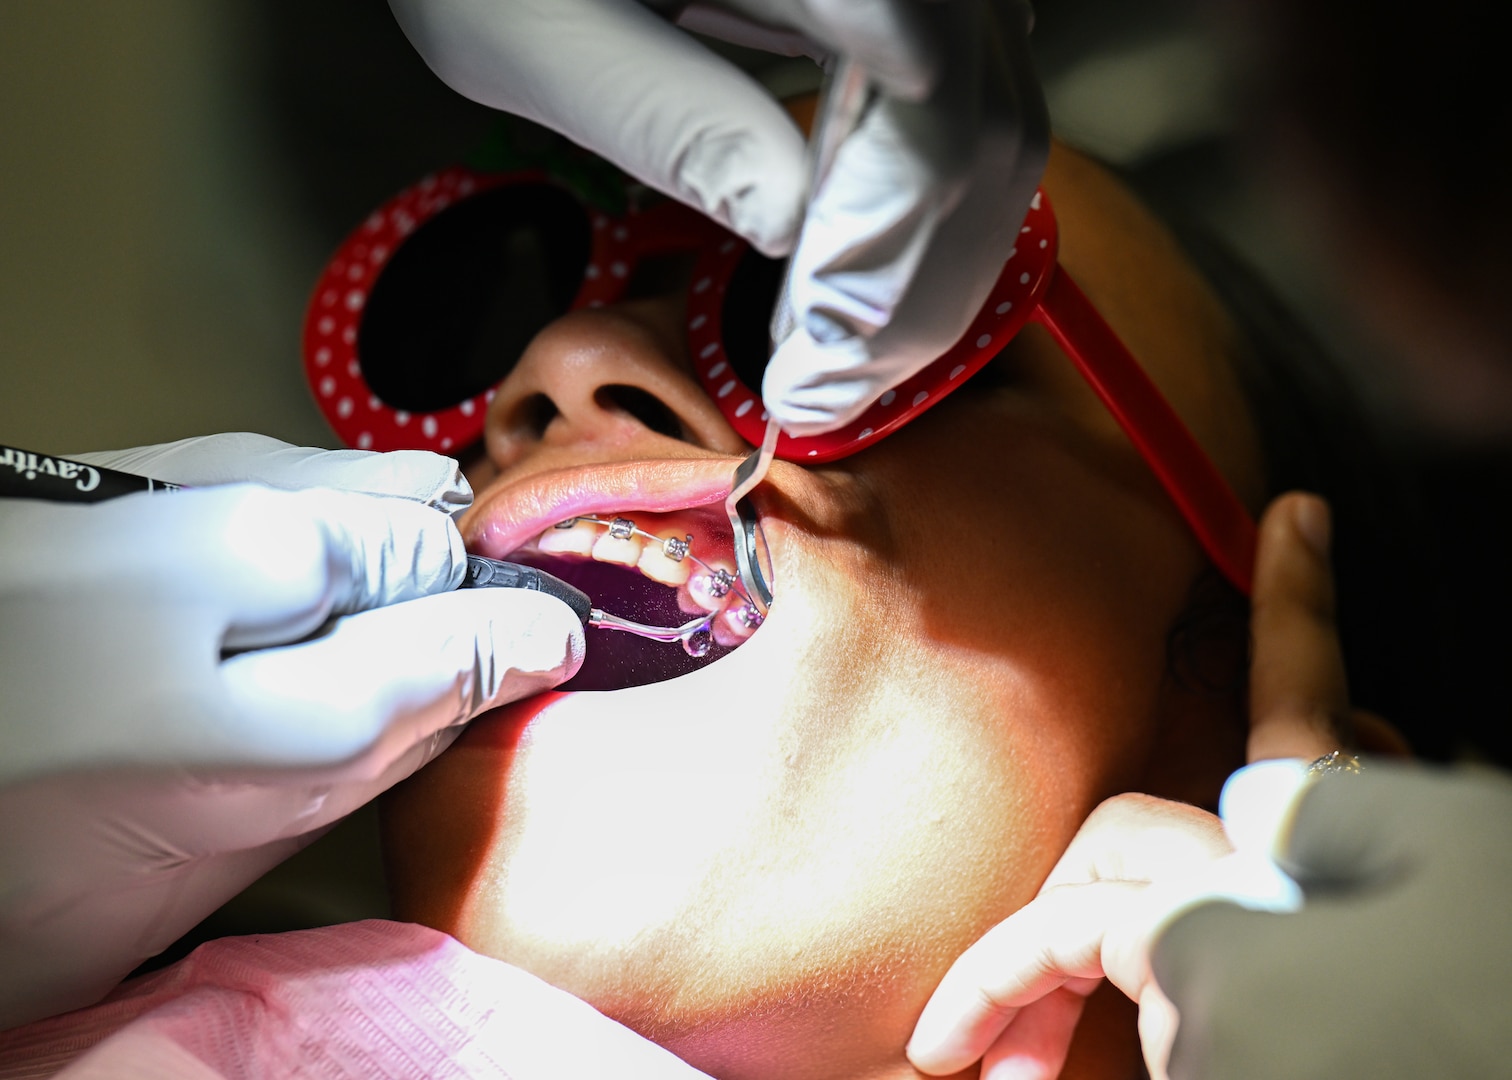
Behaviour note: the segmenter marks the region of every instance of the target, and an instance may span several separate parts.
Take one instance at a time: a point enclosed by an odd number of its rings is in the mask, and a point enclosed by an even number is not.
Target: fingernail
[[[1294,520],[1297,528],[1303,539],[1318,557],[1325,560],[1328,558],[1331,539],[1331,516],[1328,504],[1321,498],[1309,495],[1298,500],[1294,513]]]

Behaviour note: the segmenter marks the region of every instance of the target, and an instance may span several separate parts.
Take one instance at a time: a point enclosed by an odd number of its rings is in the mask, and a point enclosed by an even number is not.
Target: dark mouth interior
[[[588,627],[586,634],[586,657],[578,674],[557,689],[564,690],[614,690],[666,681],[705,666],[734,650],[711,642],[708,654],[696,658],[688,654],[679,642],[658,642],[620,631]],[[594,606],[609,613],[656,626],[680,626],[694,617],[680,610],[674,589],[651,580],[632,569],[586,559],[559,558],[538,554],[510,555],[510,560],[546,571],[589,594]]]

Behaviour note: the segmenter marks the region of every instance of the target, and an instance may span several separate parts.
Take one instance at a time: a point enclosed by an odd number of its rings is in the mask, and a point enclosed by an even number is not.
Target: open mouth
[[[710,665],[751,638],[762,618],[738,578],[730,525],[724,511],[733,465],[702,461],[622,464],[550,473],[486,496],[465,527],[469,548],[476,553],[540,568],[588,594],[595,607],[612,616],[657,627],[700,627],[680,641],[657,641],[608,627],[589,626],[584,664],[561,690],[614,690],[664,681]]]

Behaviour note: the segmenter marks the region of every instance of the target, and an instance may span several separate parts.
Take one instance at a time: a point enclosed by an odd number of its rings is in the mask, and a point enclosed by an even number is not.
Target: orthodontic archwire
[[[604,519],[591,515],[582,515],[556,522],[555,529],[568,529],[582,522],[605,528],[614,539],[629,539],[634,536],[659,544],[664,555],[674,562],[690,561],[706,571],[710,581],[708,591],[716,599],[724,598],[733,589],[744,602],[737,610],[737,617],[752,631],[763,622],[762,613],[737,577],[726,570],[711,566],[691,551],[692,535],[686,533],[684,537],[661,537],[640,528],[629,518]],[[713,619],[720,612],[709,612],[677,627],[652,626],[611,614],[595,607],[590,614],[589,625],[606,629],[620,630],[653,640],[668,642],[678,641],[689,654],[696,657],[707,654]]]

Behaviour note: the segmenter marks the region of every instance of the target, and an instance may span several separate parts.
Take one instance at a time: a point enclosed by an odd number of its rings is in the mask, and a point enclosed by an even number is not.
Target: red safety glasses
[[[782,268],[704,217],[671,201],[614,215],[591,206],[542,168],[486,173],[455,166],[427,177],[374,212],[336,251],[314,290],[304,329],[304,366],[317,403],[341,439],[356,448],[456,451],[480,440],[493,391],[538,331],[570,309],[602,306],[644,291],[671,258],[695,260],[687,294],[687,340],[697,379],[737,432],[754,446],[761,441],[766,417],[760,399],[761,376],[768,359],[767,327]],[[1213,562],[1232,583],[1248,594],[1253,567],[1256,528],[1246,509],[1163,396],[1057,261],[1057,223],[1042,191],[1034,199],[1015,247],[985,304],[958,342],[925,369],[886,393],[852,424],[822,436],[778,438],[777,457],[818,464],[858,452],[930,409],[991,359],[1031,320],[1044,325],[1090,384],[1157,475]]]

